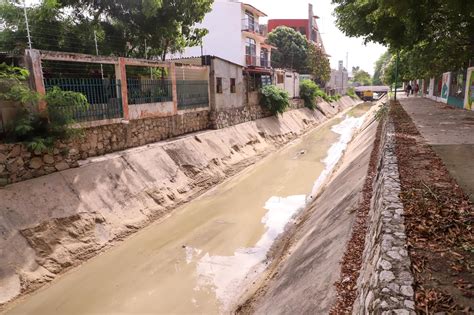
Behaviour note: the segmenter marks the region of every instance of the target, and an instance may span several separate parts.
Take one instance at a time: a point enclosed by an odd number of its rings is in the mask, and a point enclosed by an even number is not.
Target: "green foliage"
[[[332,0],[337,5],[335,11],[338,26],[346,35],[365,38],[366,42],[373,41],[388,46],[392,55],[398,50],[400,54],[400,65],[405,68],[402,72],[408,78],[431,76],[458,69],[465,68],[473,61],[474,41],[474,19],[472,13],[474,9],[474,1],[456,0],[431,0],[405,1],[381,0],[377,1],[357,0]]]
[[[391,59],[391,55],[389,51],[386,51],[385,53],[381,55],[377,61],[376,60],[374,74],[372,80],[373,85],[382,85],[387,83],[384,83],[384,77],[386,72],[387,66],[389,63]]]
[[[5,63],[1,63],[0,66],[0,80],[6,79],[9,80],[13,79],[14,80],[24,81],[28,79],[29,75],[29,71],[25,69],[20,67],[10,66]]]
[[[357,67],[358,68],[353,68],[353,69],[352,73],[353,77],[352,81],[357,85],[367,86],[372,84],[372,79],[369,73]]]
[[[127,0],[123,1],[107,0],[100,1],[92,0],[43,0],[40,5],[27,8],[32,38],[34,39],[34,48],[48,50],[59,50],[95,54],[94,31],[96,31],[100,55],[113,55],[142,58],[146,55],[150,58],[155,57],[164,58],[167,53],[180,51],[186,47],[199,45],[207,30],[194,26],[198,22],[202,21],[206,13],[210,11],[213,0],[149,0],[137,1]],[[15,4],[8,0],[0,0],[0,18],[3,27],[0,33],[0,40],[2,49],[22,53],[27,46],[26,26],[23,20],[23,7]],[[147,43],[145,48],[145,39]]]
[[[318,98],[320,98],[327,102],[332,102],[340,100],[341,96],[339,93],[333,96],[327,95],[324,91],[320,89],[318,85],[314,82],[310,80],[303,80],[300,84],[300,97],[304,100],[305,106],[310,109],[314,109],[317,107],[316,100]]]
[[[279,88],[274,85],[267,85],[261,89],[261,99],[264,105],[268,108],[270,112],[274,115],[282,114],[289,106],[289,96],[287,92]]]
[[[307,72],[313,75],[315,81],[321,86],[325,86],[326,82],[328,82],[330,78],[331,70],[329,60],[328,58],[321,48],[316,47],[315,45],[309,44],[307,51]]]
[[[346,94],[352,98],[353,99],[358,99],[358,97],[356,93],[355,92],[355,88],[351,87],[349,89],[348,87]]]
[[[300,96],[304,101],[305,107],[306,107],[310,109],[315,109],[315,100],[317,96],[319,89],[319,88],[313,81],[309,80],[303,80],[300,84]]]
[[[28,72],[21,68],[9,67],[2,67],[5,73],[10,73],[7,79],[0,80],[3,92],[0,93],[0,99],[17,102],[18,110],[17,115],[13,123],[6,127],[6,140],[13,142],[25,142],[30,149],[34,151],[43,151],[53,146],[56,140],[66,139],[80,131],[80,129],[72,129],[71,126],[74,122],[73,116],[74,112],[86,110],[88,106],[87,98],[81,93],[69,91],[64,91],[56,87],[47,91],[46,95],[42,98],[39,94],[29,89],[20,79],[24,79]],[[30,105],[39,103],[37,102],[44,99],[48,105],[46,111],[38,112],[32,109],[37,107]]]
[[[300,33],[291,28],[284,26],[280,26],[268,34],[268,43],[278,48],[274,51],[273,51],[271,56],[272,60],[272,65],[277,68],[284,68],[293,69],[299,72],[305,72],[307,67],[308,47],[308,43],[305,37]]]

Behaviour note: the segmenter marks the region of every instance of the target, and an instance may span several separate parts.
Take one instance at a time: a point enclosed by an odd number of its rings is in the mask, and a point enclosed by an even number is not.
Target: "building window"
[[[283,84],[284,82],[284,74],[282,72],[278,72],[277,75],[277,84]]]
[[[256,42],[254,39],[250,38],[246,38],[246,45],[245,49],[246,55],[246,64],[249,65],[255,66],[256,64]]]
[[[253,32],[256,31],[256,27],[255,18],[253,14],[249,11],[245,11],[246,19],[247,24],[246,27],[248,30]]]
[[[223,93],[222,78],[218,77],[217,79],[216,77],[216,93],[221,94]]]
[[[232,93],[236,93],[236,80],[235,78],[231,78],[230,81],[230,92]]]
[[[260,52],[260,66],[263,67],[268,67],[270,66],[269,61],[269,54],[267,49],[263,48],[262,48]]]

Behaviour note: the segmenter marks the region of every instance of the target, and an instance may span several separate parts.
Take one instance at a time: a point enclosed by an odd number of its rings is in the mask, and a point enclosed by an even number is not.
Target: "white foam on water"
[[[261,222],[266,226],[266,231],[254,247],[237,249],[232,256],[213,256],[206,253],[197,263],[198,287],[213,287],[217,298],[222,304],[223,308],[229,306],[249,272],[255,270],[255,275],[264,270],[264,266],[261,263],[265,260],[267,253],[274,241],[284,230],[286,225],[297,212],[305,206],[306,195],[295,195],[286,197],[271,197],[265,204],[264,208],[268,210]]]
[[[315,182],[313,186],[311,194],[308,196],[308,200],[314,198],[321,186],[332,172],[338,162],[341,158],[343,154],[346,149],[348,144],[351,140],[355,131],[359,129],[362,125],[365,119],[365,115],[357,118],[348,116],[340,123],[332,127],[331,130],[336,133],[340,135],[339,139],[336,143],[332,144],[328,151],[326,158],[322,161],[325,165],[325,167]]]
[[[355,131],[361,127],[365,116],[357,118],[347,116],[342,122],[332,127],[332,131],[340,135],[339,140],[329,148],[327,156],[323,161],[325,168],[315,182],[310,196],[296,195],[285,197],[270,197],[263,207],[268,210],[261,222],[265,225],[266,231],[254,247],[237,249],[232,256],[219,256],[206,253],[196,261],[197,267],[198,283],[195,290],[199,291],[210,287],[215,293],[217,298],[222,305],[222,309],[227,309],[241,290],[246,282],[254,278],[265,269],[264,261],[268,252],[276,238],[282,233],[287,225],[299,210],[303,209],[309,200],[313,197],[332,171],[342,156]],[[200,256],[201,250],[186,249],[186,260],[189,264],[195,256]]]

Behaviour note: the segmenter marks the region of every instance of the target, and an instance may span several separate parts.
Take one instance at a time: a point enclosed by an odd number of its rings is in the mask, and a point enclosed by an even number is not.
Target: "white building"
[[[348,74],[347,70],[343,67],[343,61],[339,61],[339,66],[337,70],[332,69],[330,79],[328,83],[326,84],[326,88],[330,90],[332,94],[337,94],[335,93],[342,95],[346,94],[348,87]]]
[[[186,48],[183,53],[174,54],[171,58],[194,57],[204,55],[212,55],[246,67],[257,73],[263,69],[262,73],[266,73],[271,66],[270,62],[271,58],[271,46],[264,43],[266,38],[262,33],[259,22],[259,17],[264,17],[267,15],[251,5],[235,1],[225,0],[216,0],[213,4],[212,11],[207,14],[202,23],[195,25],[197,27],[207,28],[208,33],[203,39],[202,46]]]

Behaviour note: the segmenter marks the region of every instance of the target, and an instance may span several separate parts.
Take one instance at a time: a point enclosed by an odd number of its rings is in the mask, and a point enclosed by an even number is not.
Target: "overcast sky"
[[[305,0],[243,0],[243,2],[251,4],[268,15],[268,18],[307,18],[308,7],[308,3],[312,3],[314,14],[320,17],[318,23],[325,48],[330,57],[331,65],[332,68],[337,68],[338,60],[343,60],[346,67],[346,53],[349,52],[349,70],[354,66],[359,66],[373,75],[374,62],[385,52],[386,48],[377,44],[370,43],[365,46],[362,39],[346,37],[335,25],[335,18],[332,14],[335,6],[331,4],[331,0],[315,0],[311,1]]]

